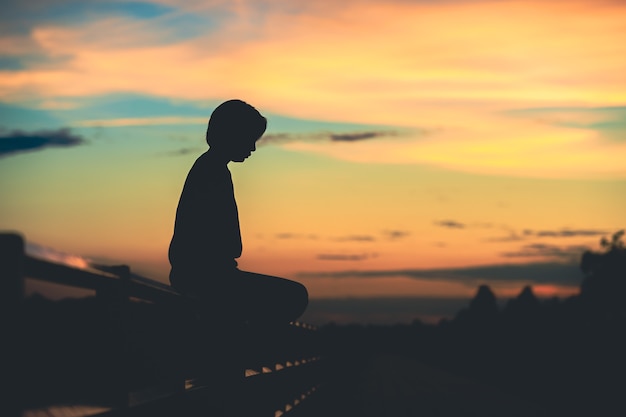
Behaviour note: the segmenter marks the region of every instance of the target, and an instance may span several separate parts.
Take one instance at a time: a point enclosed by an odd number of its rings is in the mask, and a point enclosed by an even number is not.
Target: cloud
[[[576,237],[583,236],[587,237],[592,236],[603,236],[608,234],[607,230],[591,229],[571,229],[549,230],[537,230],[525,229],[523,232],[525,236],[546,237]]]
[[[360,132],[356,133],[334,134],[330,134],[330,140],[335,141],[351,142],[370,139],[380,137],[390,136],[393,133],[389,132]]]
[[[411,232],[403,230],[387,230],[382,232],[382,233],[387,239],[392,240],[396,240],[404,238],[410,236]]]
[[[583,237],[605,236],[610,233],[601,229],[571,229],[539,230],[525,229],[520,232],[514,231],[507,227],[503,228],[508,232],[508,236],[488,238],[484,241],[491,242],[512,242],[526,240],[534,238],[560,238]]]
[[[391,129],[387,131],[359,131],[346,133],[326,132],[292,133],[279,133],[265,134],[257,143],[261,145],[270,143],[279,144],[283,144],[293,142],[354,142],[370,139],[396,136],[400,133]]]
[[[341,242],[351,241],[360,242],[372,242],[377,241],[375,237],[371,235],[346,235],[348,236],[343,236],[331,239],[333,240]]]
[[[440,220],[442,221],[437,221],[433,222],[435,225],[443,227],[450,228],[462,229],[466,227],[466,225],[462,223],[452,220]]]
[[[376,242],[381,238],[389,240],[396,240],[404,238],[410,235],[410,231],[398,230],[386,230],[381,232],[379,236],[371,234],[351,234],[340,236],[323,236],[322,239],[323,239],[335,242]],[[316,240],[320,238],[318,235],[310,233],[311,234],[295,233],[284,232],[273,235],[277,239],[281,239],[285,240],[290,239],[301,239]]]
[[[282,233],[279,233],[275,235],[275,239],[288,240],[295,239],[300,240],[304,239],[309,240],[317,240],[318,236],[314,234],[307,234],[291,233],[286,232]]]
[[[589,247],[582,245],[575,245],[563,247],[559,246],[539,243],[524,245],[519,251],[511,252],[505,252],[501,253],[502,256],[514,258],[515,257],[545,257],[561,259],[569,261],[573,263],[579,261],[583,252],[590,249]]]
[[[369,259],[377,256],[377,254],[318,254],[316,259],[326,261],[361,261]]]
[[[324,277],[329,278],[370,278],[403,277],[434,281],[443,280],[459,282],[472,287],[482,283],[515,282],[538,284],[553,284],[567,286],[579,286],[582,277],[578,264],[570,263],[546,262],[538,262],[536,263],[514,264],[500,264],[453,268],[422,269],[374,270],[352,270],[329,272],[303,272],[298,275],[304,278]]]
[[[80,145],[87,142],[80,136],[72,134],[68,128],[63,128],[58,130],[46,130],[31,132],[15,131],[5,134],[0,134],[0,157],[11,155],[16,153],[36,151],[50,147],[71,147]]]

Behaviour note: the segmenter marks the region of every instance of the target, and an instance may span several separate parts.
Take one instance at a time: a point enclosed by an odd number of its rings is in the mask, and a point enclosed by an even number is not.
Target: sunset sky
[[[6,2],[0,19],[0,230],[20,231],[30,243],[106,263],[127,263],[136,273],[167,282],[167,253],[177,203],[187,171],[206,147],[204,136],[208,117],[217,104],[232,97],[246,100],[268,118],[268,130],[256,153],[243,164],[230,163],[238,202],[244,247],[239,268],[303,281],[311,296],[311,320],[399,321],[418,316],[426,320],[452,313],[459,306],[444,303],[469,298],[480,284],[489,284],[500,298],[516,295],[524,285],[532,284],[539,296],[565,296],[577,292],[582,276],[577,265],[584,248],[599,249],[599,241],[626,226],[626,7],[625,1],[348,0],[344,1],[155,1],[149,2],[39,0]]]

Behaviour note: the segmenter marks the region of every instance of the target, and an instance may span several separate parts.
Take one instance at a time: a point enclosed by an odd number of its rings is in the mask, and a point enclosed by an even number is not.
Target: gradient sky
[[[366,299],[377,297],[465,298],[480,284],[489,283],[499,296],[514,296],[523,285],[532,284],[540,296],[575,294],[582,277],[576,265],[584,248],[597,249],[600,239],[626,227],[626,3],[619,1],[346,0],[342,1],[162,1],[144,2],[39,0],[5,2],[0,22],[0,230],[19,230],[31,243],[96,260],[129,264],[136,272],[166,282],[169,269],[166,256],[179,194],[190,164],[206,149],[203,137],[212,108],[226,99],[240,98],[256,106],[269,120],[268,131],[256,153],[244,164],[231,164],[240,214],[244,247],[240,268],[296,279],[306,284],[313,299]],[[423,317],[441,315],[438,309],[422,312]]]

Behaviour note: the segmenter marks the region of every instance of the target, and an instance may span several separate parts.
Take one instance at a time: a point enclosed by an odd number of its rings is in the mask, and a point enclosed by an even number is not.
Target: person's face
[[[256,141],[260,138],[251,138],[249,137],[237,142],[231,151],[231,157],[230,159],[234,162],[242,162],[250,156],[256,149]]]

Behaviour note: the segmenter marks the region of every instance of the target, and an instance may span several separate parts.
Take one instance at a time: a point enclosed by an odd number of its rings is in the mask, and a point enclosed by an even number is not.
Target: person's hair
[[[266,118],[261,115],[258,110],[249,104],[241,100],[234,99],[221,103],[211,114],[208,124],[206,135],[206,142],[211,147],[220,147],[227,144],[228,141],[251,137],[260,138],[266,130],[267,124]]]

